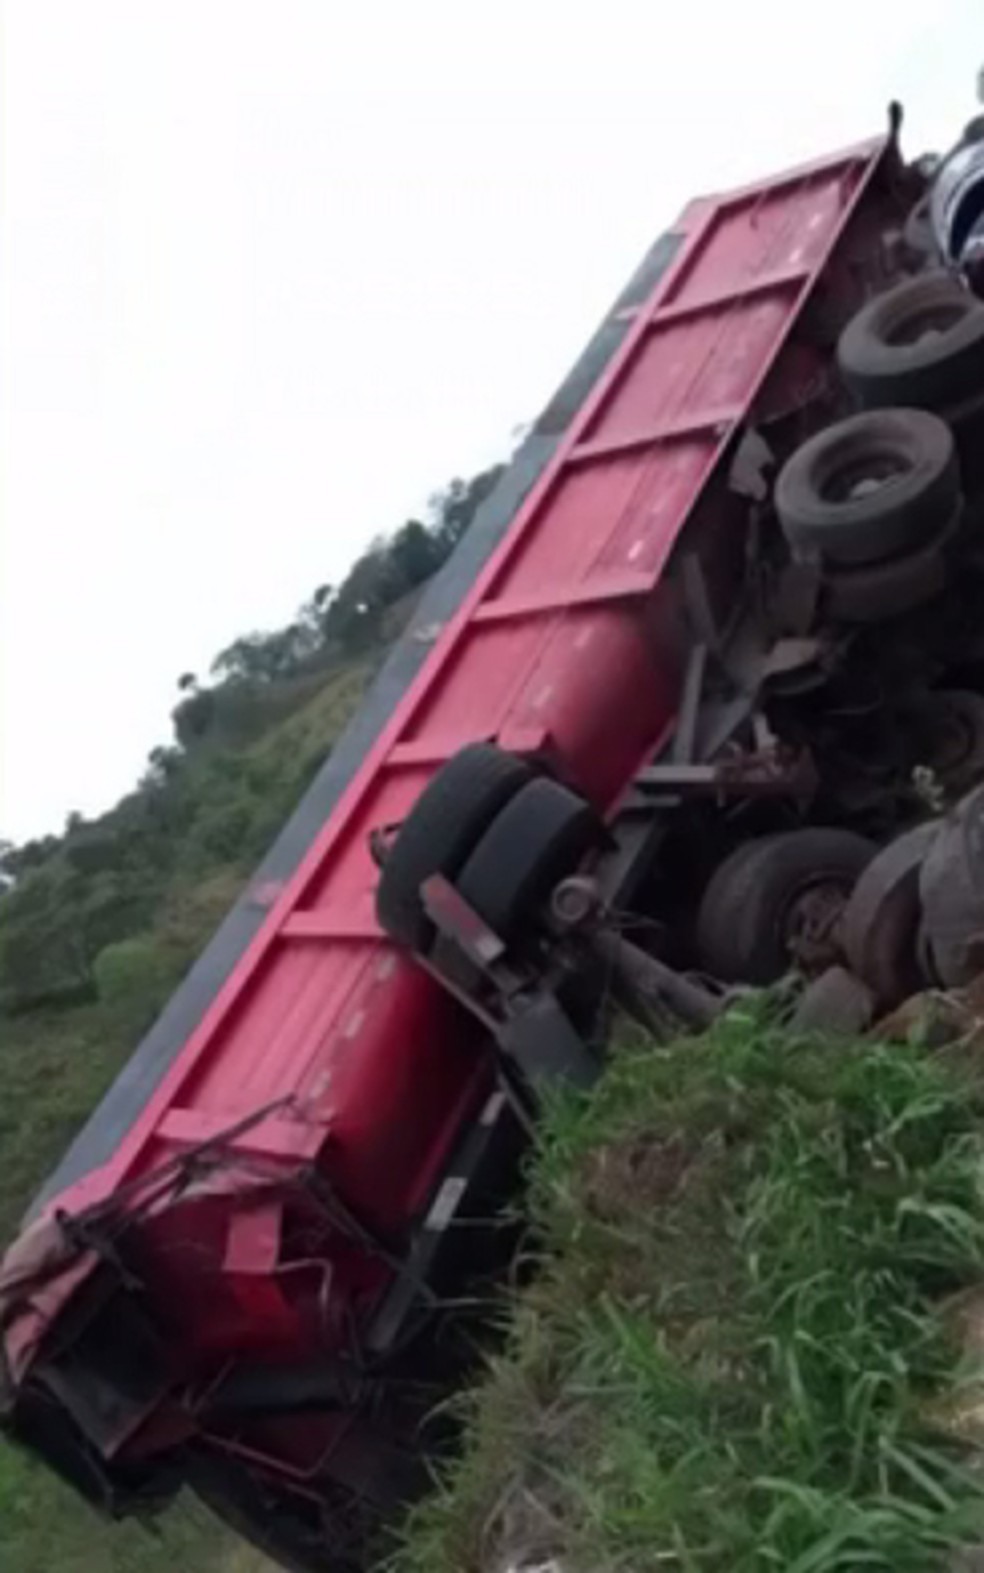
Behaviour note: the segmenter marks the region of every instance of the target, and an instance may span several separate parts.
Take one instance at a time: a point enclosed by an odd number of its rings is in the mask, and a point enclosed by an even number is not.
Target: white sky
[[[860,0],[557,3],[289,0],[7,0],[4,41],[2,315],[3,529],[0,574],[0,833],[17,839],[60,827],[68,810],[100,811],[134,783],[149,749],[167,738],[178,673],[197,670],[237,634],[282,623],[318,583],[337,578],[374,533],[397,527],[439,484],[501,455],[515,426],[536,414],[646,247],[690,196],[743,181],[880,130],[890,96],[905,101],[908,151],[944,144],[972,110],[976,69],[984,59],[984,11],[979,0]]]

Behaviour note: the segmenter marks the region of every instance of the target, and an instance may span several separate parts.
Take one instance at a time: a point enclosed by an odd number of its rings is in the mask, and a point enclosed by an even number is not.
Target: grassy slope
[[[470,1441],[463,1460],[413,1522],[401,1566],[405,1573],[479,1573],[558,1557],[564,1570],[823,1573],[851,1569],[919,1570],[944,1567],[947,1547],[984,1528],[984,1508],[963,1459],[926,1424],[926,1403],[951,1383],[957,1364],[934,1309],[940,1296],[980,1277],[984,1259],[984,1205],[980,1186],[984,1100],[976,1077],[912,1046],[797,1044],[753,1017],[733,1016],[707,1039],[658,1052],[638,1042],[622,1048],[593,1099],[556,1107],[532,1179],[532,1206],[546,1247],[542,1270],[511,1313],[508,1346],[468,1405]]]
[[[181,1499],[151,1531],[131,1522],[116,1524],[103,1519],[77,1500],[73,1492],[8,1449],[0,1455],[0,1563],[4,1573],[165,1573],[180,1569],[182,1573],[275,1573],[272,1563],[228,1538],[203,1507],[191,1498]]]
[[[177,868],[151,935],[161,960],[152,982],[145,979],[132,995],[68,1010],[37,1011],[0,1022],[0,1058],[4,1076],[0,1116],[0,1239],[9,1238],[32,1194],[125,1061],[185,966],[221,919],[251,871],[248,861],[212,868],[206,877]],[[271,1565],[222,1535],[195,1502],[182,1502],[165,1517],[158,1539],[132,1525],[106,1525],[49,1476],[0,1444],[0,1570],[4,1573],[171,1573],[176,1561],[186,1573],[257,1573]],[[302,777],[323,756],[352,711],[364,687],[369,665],[360,663],[332,676],[309,702],[238,757],[238,768],[269,784],[270,835],[291,805],[291,777],[284,778],[280,762],[300,763]]]

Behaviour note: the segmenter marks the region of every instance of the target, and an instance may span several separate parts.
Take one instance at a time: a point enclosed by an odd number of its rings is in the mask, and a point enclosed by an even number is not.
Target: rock
[[[869,1036],[889,1041],[917,1041],[929,1048],[939,1048],[959,1040],[972,1048],[984,1049],[984,972],[963,987],[946,991],[928,990],[913,995],[889,1014],[881,1018],[870,1030]]]
[[[875,997],[867,985],[842,966],[832,966],[807,985],[796,1006],[791,1022],[793,1031],[827,1033],[853,1036],[864,1032],[874,1016]]]
[[[964,1548],[954,1553],[948,1564],[948,1573],[984,1573],[984,1546]]]
[[[948,1435],[977,1448],[984,1447],[984,1284],[975,1284],[942,1300],[937,1309],[943,1328],[958,1348],[970,1374],[953,1394],[930,1406],[927,1417],[933,1425]],[[981,1367],[980,1378],[974,1376],[974,1365]]]
[[[949,1336],[956,1342],[964,1357],[984,1361],[984,1284],[974,1284],[948,1297],[939,1304],[938,1313]]]
[[[870,1030],[869,1036],[884,1041],[909,1042],[916,1041],[929,1048],[942,1047],[961,1035],[963,1017],[957,1002],[947,995],[933,990],[927,990],[911,996],[890,1013],[878,1020]]]

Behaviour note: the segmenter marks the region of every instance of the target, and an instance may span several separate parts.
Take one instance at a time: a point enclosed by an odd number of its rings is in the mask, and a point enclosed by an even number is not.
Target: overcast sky
[[[982,0],[826,0],[821,4],[765,3],[461,3],[345,4],[324,0],[11,0],[4,7],[2,325],[3,530],[0,593],[0,834],[17,839],[61,827],[69,810],[100,811],[133,784],[151,747],[167,739],[178,674],[206,670],[214,653],[240,633],[282,623],[318,583],[337,578],[374,533],[396,527],[453,473],[468,474],[506,451],[512,430],[535,415],[649,242],[693,195],[743,181],[881,130],[890,97],[905,101],[907,151],[943,144],[969,114],[984,43]]]

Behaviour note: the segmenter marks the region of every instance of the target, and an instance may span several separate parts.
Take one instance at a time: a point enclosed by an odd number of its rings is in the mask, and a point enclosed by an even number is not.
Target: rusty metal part
[[[919,959],[918,938],[921,914],[919,879],[921,865],[939,830],[939,821],[928,821],[903,834],[879,852],[862,873],[844,909],[842,933],[844,950],[851,968],[872,989],[880,1008],[889,1008],[922,987],[926,981]]]
[[[838,952],[846,895],[842,879],[808,883],[794,895],[784,913],[782,926],[789,956],[801,970],[808,974],[814,974],[834,960]]]
[[[793,1031],[853,1035],[863,1032],[870,1024],[875,1014],[875,997],[868,986],[843,966],[834,965],[810,982],[800,997],[790,1023]]]
[[[634,794],[673,794],[688,798],[708,797],[714,799],[781,796],[809,798],[815,792],[818,782],[817,772],[808,750],[791,750],[780,744],[770,744],[763,749],[754,751],[736,750],[729,752],[713,764],[675,764],[650,766],[638,771],[634,783]]]

